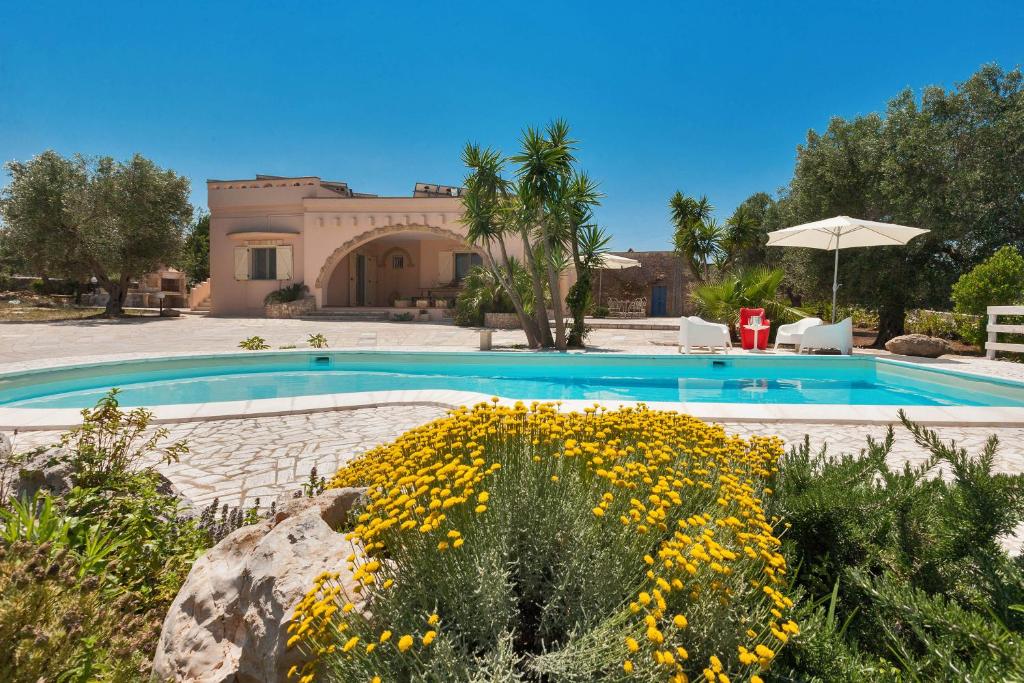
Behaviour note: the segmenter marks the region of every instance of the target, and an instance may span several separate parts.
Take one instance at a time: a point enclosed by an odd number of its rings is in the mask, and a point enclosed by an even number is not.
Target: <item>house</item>
[[[347,183],[322,180],[316,176],[290,177],[259,175],[252,179],[207,181],[210,215],[210,311],[216,315],[261,315],[265,296],[274,290],[295,283],[305,283],[318,308],[386,308],[425,299],[450,303],[458,291],[460,282],[472,266],[482,263],[487,254],[466,241],[466,229],[460,221],[463,213],[459,187],[416,182],[411,197],[387,197],[355,192]],[[510,255],[522,259],[522,244],[512,241],[508,245]]]
[[[600,305],[607,306],[609,299],[629,299],[646,298],[647,306],[646,314],[651,317],[680,316],[689,311],[686,298],[689,285],[689,280],[681,259],[673,251],[635,251],[631,249],[624,252],[612,252],[618,255],[639,261],[641,266],[619,270],[602,270],[599,274],[598,300]]]

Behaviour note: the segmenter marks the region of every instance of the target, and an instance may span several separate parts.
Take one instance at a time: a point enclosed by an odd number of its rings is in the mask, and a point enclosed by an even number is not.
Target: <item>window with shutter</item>
[[[250,279],[250,248],[243,246],[239,246],[234,248],[234,269],[235,279],[242,281]]]

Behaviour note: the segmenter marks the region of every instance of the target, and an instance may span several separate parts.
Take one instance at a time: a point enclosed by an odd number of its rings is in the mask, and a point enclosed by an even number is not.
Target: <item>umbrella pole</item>
[[[839,247],[839,235],[836,235],[835,255],[834,264],[834,270],[832,306],[831,322],[835,325],[836,317],[836,307],[838,284],[838,269]]]

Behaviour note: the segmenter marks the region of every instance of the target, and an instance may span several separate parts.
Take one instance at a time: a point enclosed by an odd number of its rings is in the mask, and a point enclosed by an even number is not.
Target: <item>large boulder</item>
[[[300,651],[287,649],[287,628],[295,607],[322,571],[339,571],[342,584],[353,585],[344,560],[353,551],[338,530],[363,493],[362,489],[332,489],[314,498],[297,498],[282,505],[271,519],[236,530],[202,556],[195,564],[166,616],[153,664],[153,680],[210,683],[265,683],[285,681],[290,667],[304,663]]]
[[[73,487],[72,474],[73,470],[69,462],[69,454],[65,448],[58,446],[52,446],[29,454],[24,462],[19,465],[18,476],[14,490],[14,496],[30,498],[38,491],[45,489],[58,496],[64,494]]]
[[[935,358],[952,351],[952,346],[946,339],[921,334],[910,334],[896,337],[886,342],[885,346],[887,350],[894,354]]]

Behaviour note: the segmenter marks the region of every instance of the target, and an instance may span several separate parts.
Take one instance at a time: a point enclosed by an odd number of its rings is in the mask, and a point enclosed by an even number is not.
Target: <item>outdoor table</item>
[[[757,325],[749,324],[742,326],[746,329],[754,331],[754,342],[752,351],[760,353],[763,352],[759,347],[759,335],[760,331],[770,329],[770,325],[756,324]]]

